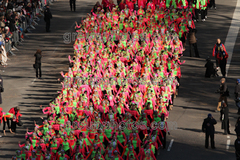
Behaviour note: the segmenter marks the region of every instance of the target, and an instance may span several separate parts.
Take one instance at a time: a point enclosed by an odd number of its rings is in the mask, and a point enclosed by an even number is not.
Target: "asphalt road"
[[[171,135],[167,137],[167,148],[173,138],[173,141],[170,151],[165,150],[161,151],[158,159],[169,159],[173,160],[177,159],[198,160],[231,160],[235,158],[233,144],[236,137],[234,133],[234,126],[238,115],[236,114],[237,110],[233,100],[233,93],[236,78],[240,78],[240,73],[239,65],[240,57],[238,53],[240,49],[240,38],[237,38],[229,71],[227,81],[231,96],[229,100],[230,113],[231,133],[228,138],[223,132],[220,127],[219,113],[213,112],[216,108],[219,95],[214,93],[218,88],[220,77],[207,79],[204,76],[205,68],[204,68],[206,56],[211,56],[212,48],[215,43],[217,38],[221,38],[224,43],[227,36],[234,10],[237,2],[233,0],[226,1],[222,0],[216,1],[217,6],[217,10],[209,10],[208,14],[208,18],[206,22],[199,22],[196,24],[197,30],[198,46],[201,58],[189,57],[189,51],[187,46],[183,59],[187,61],[182,66],[182,75],[179,95],[175,101],[173,111],[170,112],[169,124],[172,124],[170,130]],[[0,159],[10,159],[18,148],[18,141],[24,142],[25,128],[33,129],[33,120],[40,122],[40,116],[43,116],[39,109],[39,104],[47,105],[61,87],[57,80],[60,76],[59,71],[67,71],[68,67],[68,61],[67,56],[73,53],[72,42],[67,45],[64,41],[63,35],[72,35],[73,27],[76,20],[80,22],[81,17],[85,17],[96,1],[83,1],[77,0],[77,9],[75,13],[70,11],[68,1],[59,0],[54,2],[51,6],[53,17],[51,24],[52,33],[46,33],[43,18],[41,20],[33,33],[28,33],[29,38],[24,41],[22,46],[18,47],[19,51],[13,51],[18,56],[11,56],[7,68],[0,68],[0,73],[3,78],[5,91],[2,95],[3,99],[2,109],[6,113],[11,107],[20,106],[23,117],[24,126],[16,129],[18,129],[17,135],[11,135],[8,131],[6,137],[0,138]],[[201,131],[202,122],[209,112],[217,119],[215,142],[217,150],[207,149],[204,148],[204,135]],[[37,49],[43,49],[42,71],[43,73],[43,79],[39,79],[35,80],[35,73],[32,65],[34,62],[34,54]],[[227,140],[230,140],[230,144],[229,149],[226,149]]]

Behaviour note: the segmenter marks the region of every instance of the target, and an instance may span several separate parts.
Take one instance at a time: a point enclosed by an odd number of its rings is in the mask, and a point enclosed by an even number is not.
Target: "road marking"
[[[173,143],[174,139],[171,139],[171,141],[167,150],[168,151],[170,151]]]
[[[226,146],[226,150],[230,149],[229,148],[229,147],[231,140],[229,139],[228,138]]]
[[[225,43],[226,50],[229,56],[227,60],[226,71],[226,75],[228,74],[228,70],[229,70],[232,57],[233,51],[238,34],[239,30],[240,22],[240,0],[238,0],[236,6],[232,19],[230,28],[229,29]]]
[[[36,77],[32,82],[32,84],[36,81]]]

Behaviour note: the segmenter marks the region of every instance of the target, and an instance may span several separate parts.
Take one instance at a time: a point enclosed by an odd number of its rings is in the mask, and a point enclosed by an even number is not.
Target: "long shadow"
[[[205,108],[193,107],[179,106],[176,105],[175,107],[182,107],[184,109],[193,109],[207,111],[214,112],[216,110],[213,110]]]

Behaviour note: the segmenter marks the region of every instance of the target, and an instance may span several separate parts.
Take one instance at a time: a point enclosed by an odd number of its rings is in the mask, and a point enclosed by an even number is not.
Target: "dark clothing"
[[[226,74],[226,60],[220,60],[219,63],[219,67],[220,65],[221,72],[224,78]]]
[[[239,160],[240,160],[240,138],[238,138],[236,139],[234,144],[235,148],[236,159]]]
[[[0,77],[0,87],[4,88],[3,87],[3,80],[1,76]],[[0,91],[0,104],[2,104],[2,100],[1,93]]]
[[[211,140],[211,147],[214,148],[215,148],[214,137],[215,130],[214,125],[217,124],[216,120],[213,118],[209,118],[209,117],[205,119],[204,120],[204,121],[202,125],[202,131],[206,133],[205,136],[205,147],[208,148],[209,144],[209,136]]]
[[[76,4],[76,0],[72,0],[68,1],[70,2],[70,8],[72,12],[72,8],[74,11],[74,13],[76,9],[76,5],[74,4]]]
[[[194,48],[195,56],[198,57],[199,57],[199,52],[198,51],[197,44],[196,35],[195,37],[197,30],[195,29],[190,29],[190,31],[188,35],[189,44],[190,48],[190,58],[192,55],[192,45]]]
[[[227,95],[226,91],[227,93],[227,87],[226,83],[221,83],[220,86],[219,90],[220,92],[220,96],[227,96],[226,93]]]
[[[213,75],[215,76],[215,71],[213,62],[209,59],[208,59],[206,64],[205,65],[206,68],[205,77],[210,78],[212,74]]]
[[[41,72],[41,61],[42,55],[40,54],[36,54],[34,55],[35,57],[35,64],[36,74],[36,78],[41,78],[42,73]]]
[[[216,7],[215,2],[215,0],[210,0],[210,6],[215,8]]]
[[[226,107],[222,106],[221,113],[220,111],[221,116],[220,114],[220,119],[222,122],[222,129],[224,129],[224,133],[226,133],[230,134],[229,125],[229,110],[228,106]]]
[[[44,19],[46,23],[46,31],[49,32],[50,30],[50,19],[52,19],[52,15],[50,9],[48,8],[46,8],[44,12]]]
[[[192,57],[192,46],[193,46],[195,54],[195,57],[200,57],[199,54],[197,46],[197,43],[193,43],[195,44],[190,44],[190,57]]]
[[[209,144],[209,138],[210,136],[211,144],[211,148],[215,148],[214,135],[214,134],[205,133],[207,134],[204,136],[206,136],[205,139],[205,148],[208,148]]]
[[[228,56],[225,51],[220,51],[218,55],[217,55],[219,66],[221,70],[222,75],[223,75],[224,78],[226,73],[226,68],[227,58]]]
[[[236,101],[235,99],[236,105],[238,108],[238,114],[240,114],[240,84],[237,84],[235,87],[235,92],[234,90],[235,97]]]
[[[39,64],[40,63],[41,65],[41,61],[42,55],[40,54],[36,54],[34,55],[35,57],[35,64]]]
[[[35,65],[36,73],[36,78],[41,78],[42,74],[41,69],[41,64],[37,64],[39,65]]]
[[[220,91],[220,96],[218,102],[222,102],[224,100],[227,105],[228,105],[227,100],[227,93],[226,95],[227,90],[227,86],[224,82],[223,84],[220,84],[219,93]]]
[[[4,116],[2,119],[3,125],[3,131],[5,131],[6,126],[6,122],[9,130],[11,128],[8,117],[5,122],[4,120]]]
[[[240,122],[239,122],[235,125],[235,129],[236,135],[239,135],[240,133]]]
[[[240,98],[240,84],[238,84],[240,83],[236,84],[234,93],[235,95],[236,100],[238,98]]]

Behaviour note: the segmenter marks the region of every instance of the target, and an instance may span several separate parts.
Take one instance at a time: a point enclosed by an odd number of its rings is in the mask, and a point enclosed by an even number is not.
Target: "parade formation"
[[[12,159],[38,160],[47,159],[56,160],[72,159],[76,160],[95,159],[125,159],[129,160],[138,159],[143,160],[156,159],[161,156],[161,150],[166,148],[166,135],[170,134],[167,123],[168,118],[173,107],[174,98],[178,95],[181,72],[180,65],[184,63],[180,59],[183,55],[185,43],[189,30],[195,29],[193,18],[193,10],[195,5],[183,0],[173,1],[152,1],[146,2],[138,1],[138,10],[134,5],[134,1],[119,2],[118,7],[111,1],[103,1],[101,6],[98,2],[91,12],[79,25],[76,21],[76,31],[78,35],[74,44],[74,56],[69,56],[70,67],[67,73],[63,73],[62,89],[54,100],[50,102],[48,107],[39,106],[46,117],[42,118],[42,124],[35,123],[35,129],[30,132],[27,128],[25,144],[19,143],[20,150],[16,151],[16,156]]]

